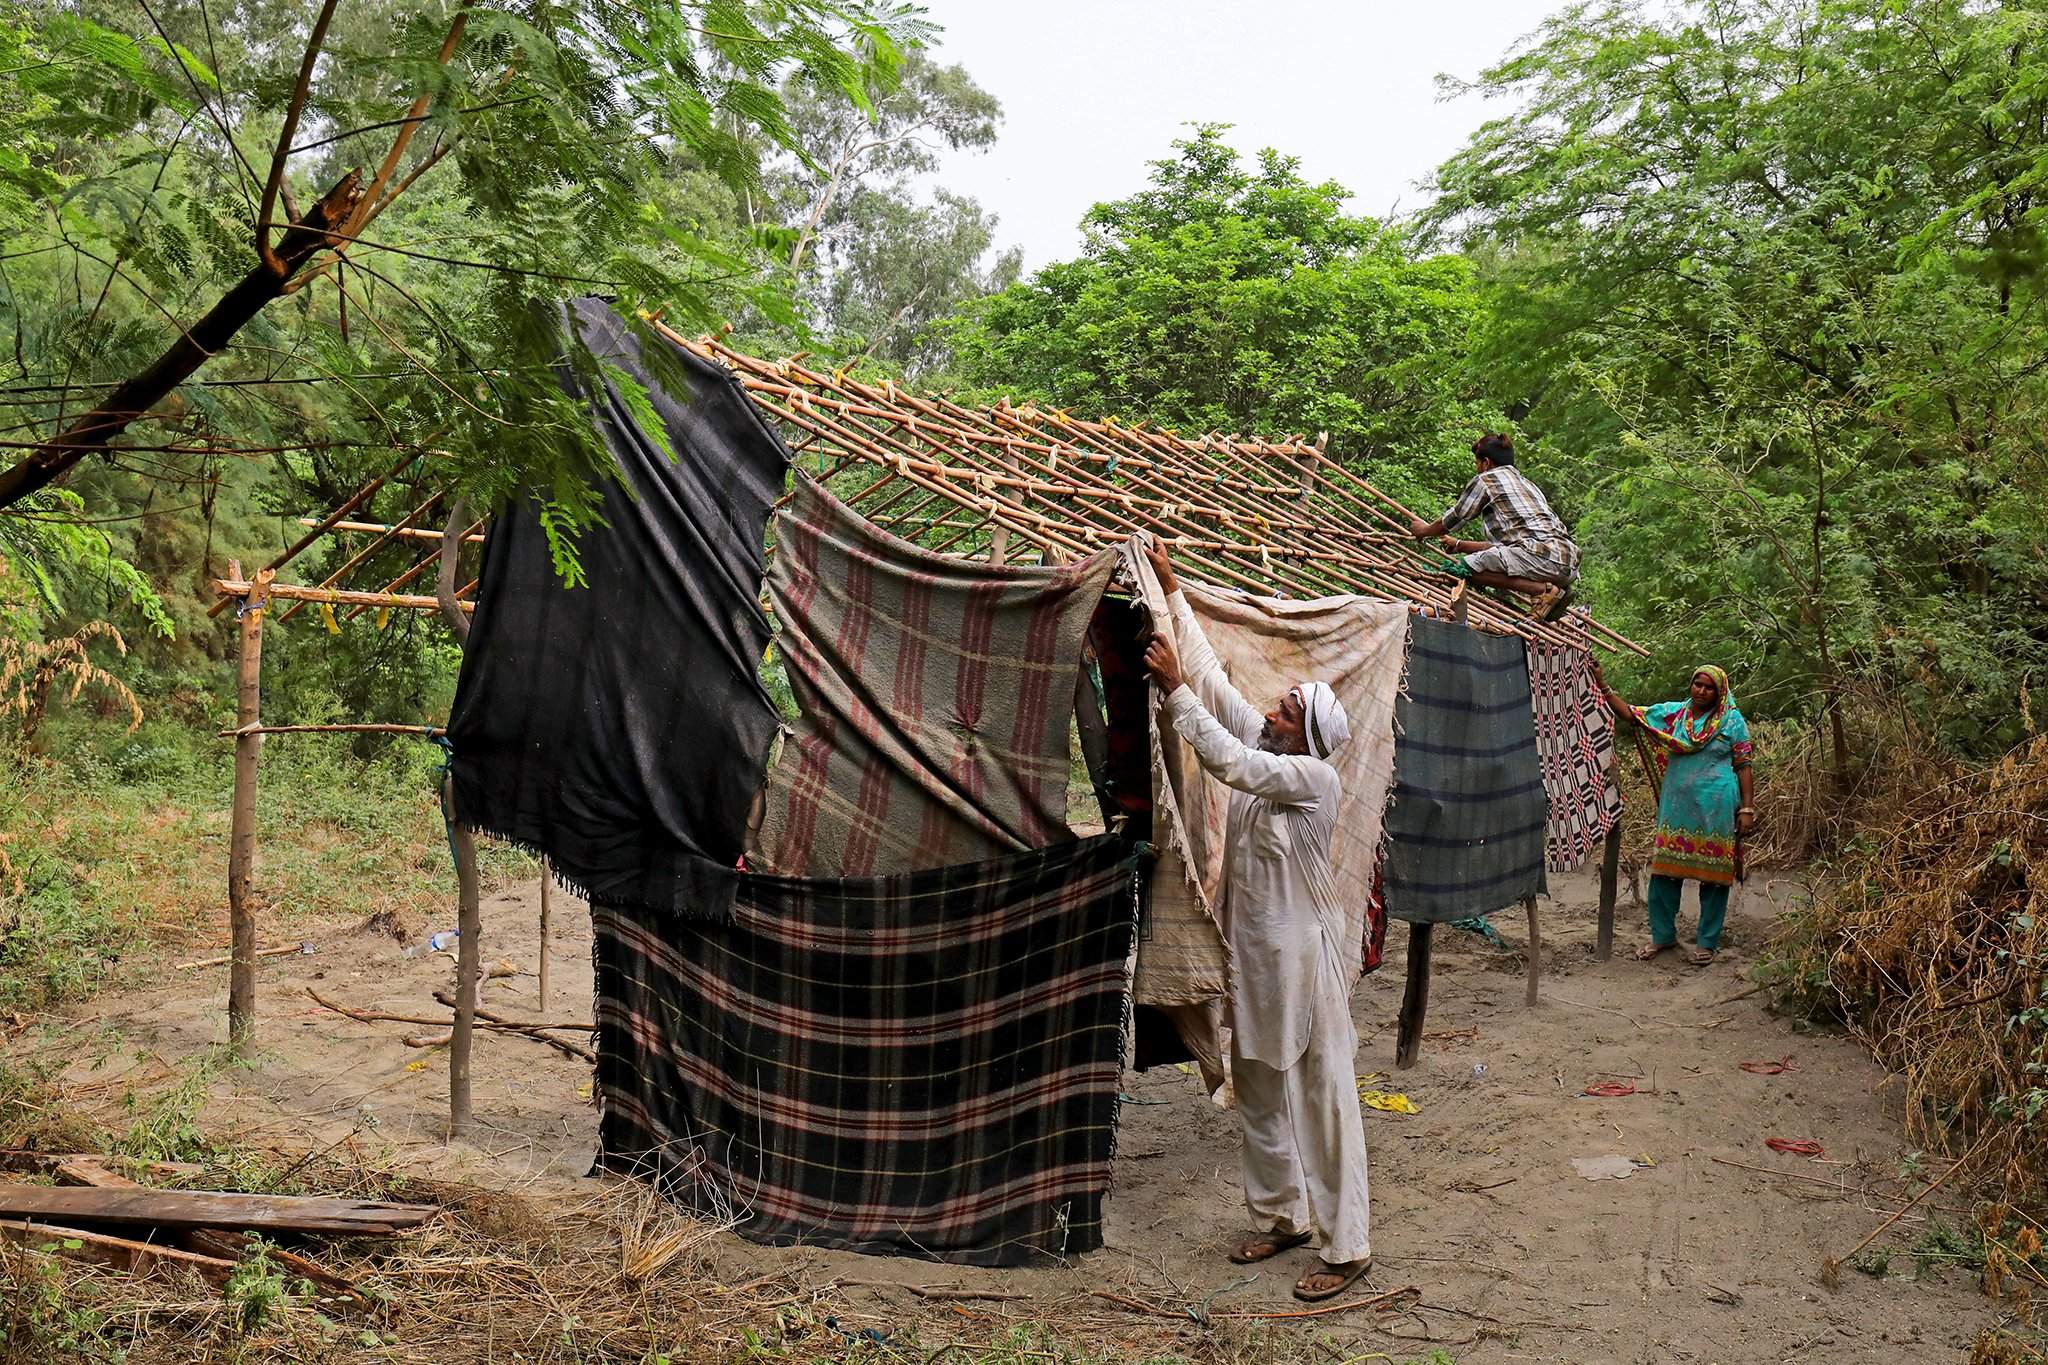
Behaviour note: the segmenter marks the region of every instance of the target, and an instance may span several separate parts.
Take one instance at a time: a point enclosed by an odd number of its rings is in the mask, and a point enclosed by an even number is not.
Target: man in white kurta
[[[1263,714],[1233,688],[1179,587],[1156,539],[1148,550],[1174,616],[1180,654],[1162,633],[1154,636],[1145,656],[1174,725],[1211,776],[1231,788],[1219,913],[1233,951],[1232,1050],[1235,1097],[1244,1128],[1244,1185],[1257,1234],[1232,1253],[1237,1262],[1261,1261],[1318,1237],[1323,1264],[1297,1281],[1297,1298],[1330,1298],[1350,1285],[1371,1263],[1367,1158],[1354,1066],[1356,1038],[1347,1000],[1357,965],[1342,960],[1343,926],[1330,869],[1329,850],[1341,800],[1340,779],[1327,759],[1349,734],[1343,708],[1326,684],[1305,681]]]

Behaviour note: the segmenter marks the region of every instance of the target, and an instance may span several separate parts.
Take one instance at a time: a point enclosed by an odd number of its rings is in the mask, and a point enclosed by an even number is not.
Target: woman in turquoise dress
[[[1647,901],[1651,940],[1636,951],[1637,959],[1647,961],[1678,944],[1676,921],[1683,881],[1691,879],[1699,884],[1699,918],[1694,947],[1686,957],[1700,967],[1712,962],[1722,933],[1730,891],[1741,874],[1739,842],[1754,826],[1750,736],[1723,669],[1709,665],[1694,671],[1689,700],[1632,707],[1608,686],[1596,664],[1594,678],[1618,718],[1641,726],[1656,744],[1663,773]]]

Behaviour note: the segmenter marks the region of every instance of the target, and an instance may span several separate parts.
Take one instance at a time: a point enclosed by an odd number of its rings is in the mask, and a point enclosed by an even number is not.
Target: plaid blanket
[[[1621,815],[1622,794],[1615,772],[1615,728],[1613,715],[1593,684],[1589,649],[1530,641],[1526,644],[1537,748],[1550,807],[1545,859],[1550,872],[1567,872],[1582,866]]]
[[[761,869],[794,876],[867,876],[968,862],[1070,838],[1065,819],[1070,762],[1069,727],[1082,646],[1090,618],[1115,566],[1114,550],[1060,567],[995,567],[934,554],[881,532],[801,474],[789,505],[777,514],[770,590],[782,632],[776,637],[803,717],[771,769],[750,842],[751,860]]]
[[[695,1211],[737,1221],[749,1238],[986,1265],[1038,1264],[1100,1247],[1102,1203],[1111,1177],[1135,902],[1136,855],[1124,840],[1105,835],[983,863],[853,882],[743,877],[731,922],[686,921],[625,907],[594,907],[602,1168],[652,1179]]]
[[[1345,959],[1365,966],[1378,964],[1371,951],[1374,865],[1394,762],[1394,722],[1409,612],[1400,604],[1358,597],[1293,600],[1254,597],[1183,581],[1183,593],[1235,687],[1256,706],[1271,703],[1297,682],[1314,679],[1329,683],[1347,708],[1352,738],[1332,759],[1342,783],[1343,807],[1330,852],[1333,878],[1347,909]],[[1228,961],[1213,909],[1220,894],[1229,792],[1203,772],[1190,747],[1154,715],[1155,837],[1160,853],[1152,883],[1136,981],[1138,1001],[1172,1006],[1193,1003],[1222,995]],[[1136,541],[1126,548],[1126,559],[1155,629],[1172,630],[1173,614]]]
[[[1537,752],[1527,660],[1521,640],[1418,616],[1411,625],[1407,690],[1396,707],[1395,788],[1386,821],[1389,841],[1383,879],[1388,914],[1409,922],[1447,922],[1494,911],[1546,889],[1544,859],[1548,804]]]

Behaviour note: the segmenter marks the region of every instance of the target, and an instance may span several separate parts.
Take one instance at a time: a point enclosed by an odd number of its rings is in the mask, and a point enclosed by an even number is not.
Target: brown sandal
[[[1639,946],[1634,953],[1635,959],[1641,962],[1647,962],[1651,961],[1663,952],[1674,949],[1678,946],[1675,942],[1671,943],[1658,943],[1653,941]]]
[[[1282,1234],[1273,1232],[1255,1236],[1242,1243],[1230,1253],[1229,1260],[1236,1264],[1251,1264],[1275,1257],[1307,1243],[1310,1239],[1310,1234]],[[1264,1247],[1264,1251],[1252,1252],[1253,1247]]]
[[[1339,1278],[1339,1282],[1331,1288],[1316,1290],[1307,1290],[1299,1280],[1293,1290],[1294,1297],[1299,1301],[1313,1303],[1335,1298],[1346,1291],[1370,1269],[1373,1259],[1368,1256],[1346,1267],[1333,1266],[1326,1262],[1321,1263],[1305,1277],[1319,1275]]]
[[[1704,967],[1712,964],[1716,957],[1716,950],[1705,949],[1695,945],[1690,951],[1685,954],[1685,960],[1691,965],[1697,967]]]

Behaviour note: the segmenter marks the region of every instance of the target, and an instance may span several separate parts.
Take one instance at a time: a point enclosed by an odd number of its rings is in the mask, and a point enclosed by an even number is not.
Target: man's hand
[[[1432,533],[1433,523],[1427,522],[1419,518],[1411,516],[1409,529],[1411,537],[1418,539],[1426,538]]]
[[[1155,633],[1145,649],[1145,664],[1152,677],[1163,693],[1170,694],[1185,683],[1175,647],[1165,635]]]
[[[1163,591],[1169,595],[1178,590],[1177,578],[1172,567],[1165,543],[1158,535],[1153,534],[1145,541],[1145,552]]]

